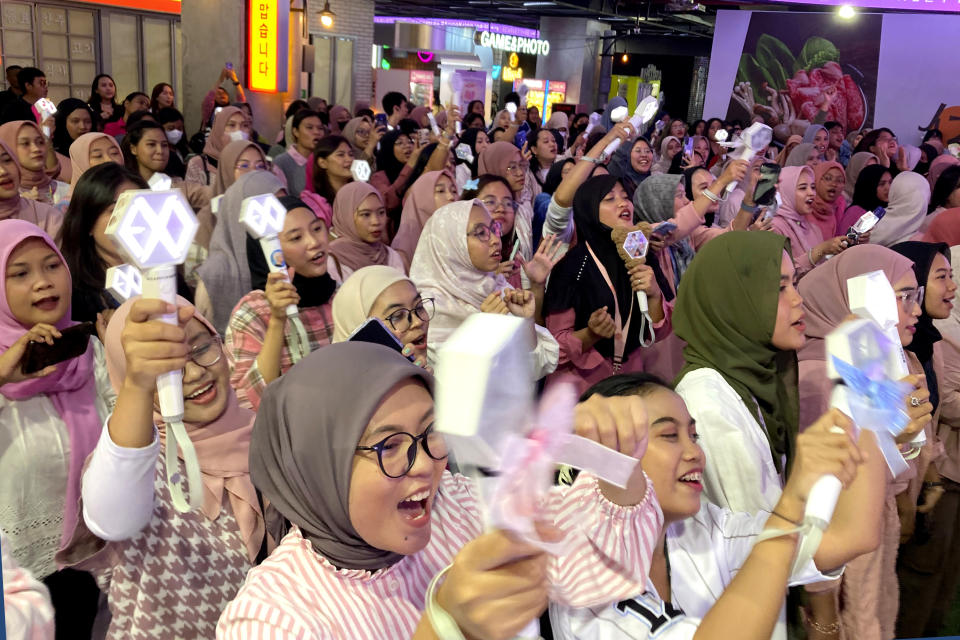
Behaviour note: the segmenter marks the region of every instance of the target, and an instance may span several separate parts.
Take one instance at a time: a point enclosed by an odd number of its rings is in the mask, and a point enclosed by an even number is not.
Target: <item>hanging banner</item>
[[[286,92],[287,86],[289,19],[290,3],[286,0],[248,0],[247,40],[248,60],[247,77],[250,90],[268,93]]]

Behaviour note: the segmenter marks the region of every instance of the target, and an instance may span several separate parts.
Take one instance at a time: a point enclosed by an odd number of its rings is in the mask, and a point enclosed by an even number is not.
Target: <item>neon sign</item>
[[[421,63],[428,63],[432,61],[434,57],[434,52],[430,51],[417,50],[417,56]]]
[[[535,38],[530,38],[496,33],[492,33],[488,31],[479,31],[477,34],[477,42],[480,46],[507,51],[537,55],[549,55],[550,45],[549,41]]]
[[[247,34],[248,38],[248,85],[251,90],[269,93],[285,92],[287,88],[287,61],[289,22],[289,3],[284,0],[248,0]]]

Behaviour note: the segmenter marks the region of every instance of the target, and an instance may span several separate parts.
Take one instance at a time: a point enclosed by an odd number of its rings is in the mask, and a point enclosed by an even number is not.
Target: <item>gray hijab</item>
[[[787,157],[785,167],[801,167],[806,165],[807,159],[814,148],[813,143],[801,143],[794,148]]]
[[[669,174],[655,174],[643,181],[636,190],[633,199],[635,210],[635,218],[656,225],[674,217],[674,195],[683,175]],[[678,289],[681,278],[695,256],[695,251],[689,239],[685,237],[668,245],[663,250],[667,251],[672,263],[674,276],[672,284],[675,293]]]
[[[250,473],[254,484],[271,504],[267,517],[271,533],[275,531],[272,509],[298,527],[315,550],[338,568],[374,571],[390,566],[403,558],[399,554],[374,548],[361,538],[351,523],[349,511],[349,491],[355,448],[384,395],[396,384],[408,378],[420,378],[432,394],[434,382],[431,374],[411,363],[389,347],[359,342],[341,342],[314,351],[267,388],[263,395],[253,430],[250,449]]]
[[[247,197],[276,192],[285,187],[275,175],[266,171],[255,171],[243,175],[228,188],[222,199],[217,216],[217,223],[212,233],[208,258],[197,270],[209,294],[213,310],[210,320],[221,335],[225,334],[232,311],[241,298],[252,290],[251,277],[246,251],[247,230],[239,220],[242,201]]]
[[[824,126],[817,124],[811,124],[806,128],[803,138],[803,143],[813,143],[815,138],[817,134],[820,130],[825,130]]]

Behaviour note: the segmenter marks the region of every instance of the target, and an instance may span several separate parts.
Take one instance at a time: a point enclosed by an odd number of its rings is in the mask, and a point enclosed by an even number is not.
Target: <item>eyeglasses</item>
[[[406,331],[410,328],[414,314],[423,322],[427,322],[433,317],[435,310],[434,299],[428,298],[423,300],[412,309],[401,308],[396,310],[386,317],[386,321],[389,323],[393,330],[401,333]]]
[[[500,237],[502,233],[502,226],[499,221],[495,221],[490,225],[478,224],[474,230],[467,233],[467,237],[473,237],[482,242],[488,242],[492,236]]]
[[[448,455],[447,448],[442,436],[434,431],[432,424],[419,437],[406,432],[400,432],[392,434],[372,446],[357,446],[356,451],[376,451],[379,465],[385,476],[392,478],[399,478],[404,476],[408,473],[415,463],[418,451],[417,445],[421,443],[424,451],[432,460],[439,461],[446,459]]]
[[[512,163],[507,166],[506,171],[509,173],[522,173],[523,169],[518,163]]]
[[[499,201],[492,197],[481,199],[481,201],[490,212],[495,211],[498,207],[502,207],[506,211],[514,211],[516,207],[515,201],[511,199],[503,199]]]
[[[267,170],[267,165],[263,162],[257,162],[252,164],[247,161],[239,161],[236,165],[236,169],[243,170],[248,170],[252,169],[257,170]]]
[[[355,131],[355,135],[359,137],[369,136],[371,132],[370,129],[363,129],[359,128]]]
[[[897,292],[896,295],[898,299],[903,305],[906,310],[910,310],[915,305],[920,306],[924,298],[925,286],[920,286],[915,289]]]
[[[200,367],[208,368],[216,364],[221,358],[223,354],[220,340],[217,336],[210,340],[195,346],[188,352],[188,358]]]

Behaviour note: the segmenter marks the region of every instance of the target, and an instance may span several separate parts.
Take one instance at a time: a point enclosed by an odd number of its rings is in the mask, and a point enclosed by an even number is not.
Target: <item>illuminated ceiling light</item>
[[[839,7],[837,14],[841,18],[847,20],[854,18],[856,14],[854,7],[850,5],[843,5]]]
[[[627,53],[624,53],[621,58],[621,59],[623,63],[627,63],[629,61],[629,57]]]
[[[333,27],[334,23],[335,14],[331,11],[330,6],[329,0],[327,0],[322,11],[320,13],[320,19],[321,25],[325,28],[329,29]]]

